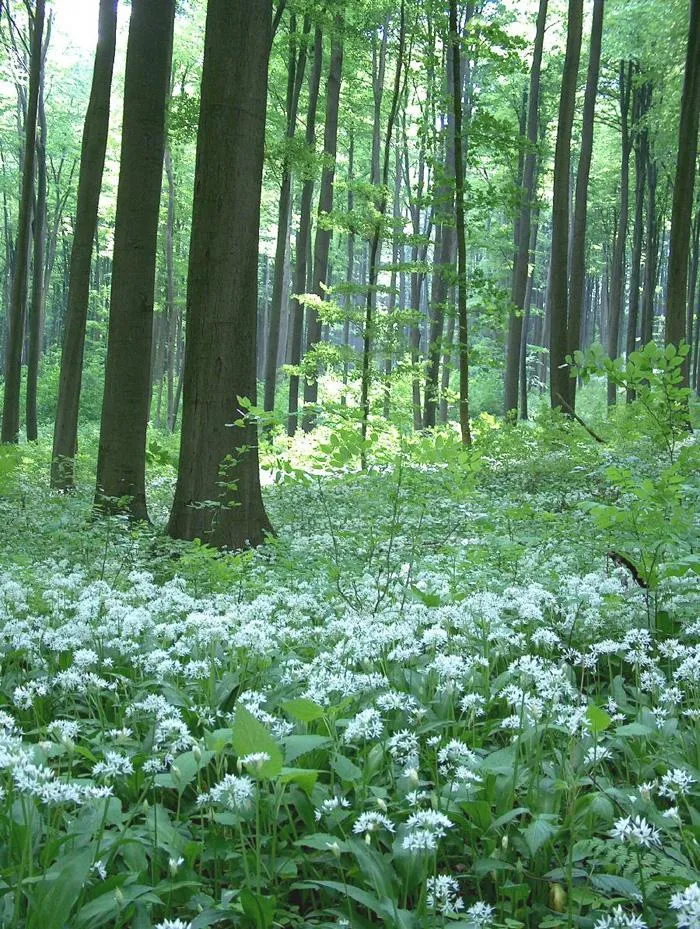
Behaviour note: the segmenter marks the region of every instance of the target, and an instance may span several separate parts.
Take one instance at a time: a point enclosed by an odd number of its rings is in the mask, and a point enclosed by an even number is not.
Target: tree
[[[569,375],[565,360],[567,348],[568,304],[569,195],[570,187],[570,151],[582,33],[583,11],[583,0],[569,0],[566,50],[561,88],[554,165],[550,274],[548,293],[550,332],[550,395],[552,408],[561,407],[568,396]]]
[[[26,312],[28,268],[36,146],[38,101],[41,73],[42,43],[45,14],[45,0],[37,0],[31,23],[31,45],[29,69],[21,191],[14,258],[14,269],[8,318],[9,329],[5,370],[2,429],[0,440],[4,443],[15,443],[19,442],[21,368]]]
[[[536,26],[536,31],[528,94],[527,130],[526,149],[522,176],[521,203],[517,228],[517,249],[513,273],[511,297],[516,312],[510,314],[507,338],[507,350],[504,393],[504,409],[506,416],[517,410],[521,343],[527,334],[523,335],[523,315],[525,311],[525,298],[528,276],[530,249],[530,234],[532,207],[536,191],[536,172],[539,117],[539,88],[548,0],[540,0]]]
[[[77,433],[85,335],[90,286],[91,264],[108,133],[111,86],[116,42],[117,16],[117,0],[100,0],[97,43],[90,96],[83,133],[80,169],[70,265],[68,298],[53,445],[51,473],[51,487],[68,491],[75,485],[74,461],[77,448]]]
[[[580,155],[576,182],[574,215],[571,248],[571,263],[569,283],[569,301],[567,335],[568,353],[572,354],[580,348],[582,315],[585,291],[585,270],[588,187],[593,147],[594,119],[600,64],[604,10],[604,0],[594,0],[589,59],[584,100]],[[568,405],[575,410],[576,394],[576,378],[569,378]]]
[[[157,235],[164,155],[166,101],[169,88],[174,17],[174,0],[133,0],[127,51],[119,185],[117,199],[107,358],[97,466],[96,505],[103,510],[125,512],[136,519],[147,519],[145,483],[146,432],[149,417],[150,379]]]
[[[457,9],[457,0],[450,0],[449,9],[449,21],[450,39],[453,49],[452,65],[453,69],[453,85],[452,104],[453,110],[455,182],[455,216],[458,260],[457,265],[458,350],[459,386],[459,419],[461,438],[463,445],[471,445],[471,435],[469,419],[469,398],[468,393],[469,359],[467,301],[466,229],[465,218],[464,193],[465,168],[463,156],[461,74],[461,38],[458,30]]]
[[[299,223],[297,231],[294,282],[294,292],[291,303],[291,344],[290,361],[293,366],[299,366],[301,359],[304,321],[303,306],[297,296],[306,292],[307,268],[307,255],[309,248],[311,229],[311,217],[314,181],[312,176],[307,176],[303,182]],[[316,121],[323,53],[322,31],[318,27],[315,32],[313,64],[310,77],[305,140],[307,148],[311,153],[315,145],[316,135]],[[289,436],[294,436],[297,428],[297,416],[299,397],[299,374],[291,374],[289,381],[289,393],[287,431]]]
[[[201,540],[218,547],[234,549],[259,544],[271,529],[262,501],[255,425],[242,421],[238,397],[256,402],[256,335],[258,243],[272,0],[209,0],[207,11],[187,296],[187,319],[181,443],[178,477],[168,530],[176,538]]]
[[[677,345],[686,337],[686,319],[688,295],[688,262],[698,140],[698,125],[700,114],[700,0],[691,0],[687,47],[681,107],[669,246],[667,311],[666,316],[665,341]],[[682,367],[684,384],[688,385],[688,366],[686,361]]]
[[[338,33],[341,23],[336,19],[336,30],[331,38],[331,49],[326,96],[326,112],[324,132],[324,163],[322,171],[318,207],[319,222],[316,231],[313,261],[313,293],[320,298],[324,297],[327,284],[329,255],[332,232],[331,228],[323,224],[324,219],[332,211],[338,127],[338,118],[343,56],[343,42]],[[321,324],[318,311],[310,305],[307,310],[307,330],[306,351],[312,351],[321,339]],[[318,379],[315,375],[306,380],[304,386],[304,402],[310,406],[316,404],[318,397]],[[305,432],[312,431],[317,417],[311,409],[306,409],[302,418],[302,427]]]

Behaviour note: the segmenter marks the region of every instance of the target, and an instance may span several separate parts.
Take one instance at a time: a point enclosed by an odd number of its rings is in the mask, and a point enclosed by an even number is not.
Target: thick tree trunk
[[[656,200],[657,168],[650,151],[647,158],[646,173],[647,190],[646,219],[646,246],[641,311],[640,334],[641,344],[645,345],[653,339],[654,299],[657,277],[659,244],[658,233],[658,222]]]
[[[665,329],[665,342],[677,345],[686,337],[686,322],[688,289],[688,260],[698,140],[698,127],[700,115],[700,0],[691,0],[685,71],[681,107],[669,246],[667,310]],[[682,365],[683,385],[688,386],[688,366],[687,361]]]
[[[77,430],[85,334],[89,297],[92,250],[96,232],[98,206],[106,149],[109,119],[109,106],[116,38],[117,0],[100,0],[97,44],[90,97],[84,127],[69,280],[68,298],[52,455],[51,486],[65,491],[73,488],[75,481],[74,461],[77,448]]]
[[[324,154],[325,158],[321,179],[318,208],[319,219],[332,212],[338,124],[339,101],[342,75],[343,47],[341,38],[336,34],[331,39],[331,52],[327,86],[324,137]],[[329,255],[332,232],[331,228],[321,228],[320,221],[317,225],[313,260],[314,294],[320,298],[325,296],[324,288],[327,284]],[[312,408],[318,401],[318,371],[306,380],[304,386],[304,401],[310,408],[305,411],[301,421],[304,432],[310,432],[315,427],[316,415]],[[310,305],[307,309],[307,329],[306,352],[312,351],[321,338],[321,325],[319,313]]]
[[[189,261],[182,435],[177,485],[168,530],[174,538],[199,539],[220,548],[235,549],[259,544],[271,529],[261,497],[256,429],[253,424],[233,424],[241,420],[237,397],[256,401],[256,345],[258,245],[272,0],[208,0],[195,177],[195,192]]]
[[[37,0],[32,23],[28,97],[25,125],[24,146],[20,202],[17,223],[17,239],[15,249],[14,271],[8,317],[9,330],[7,340],[2,427],[0,439],[3,443],[15,443],[19,442],[21,372],[26,312],[28,270],[36,145],[37,118],[45,11],[45,0]]]
[[[167,181],[167,191],[168,199],[165,240],[167,318],[165,355],[167,386],[167,430],[173,433],[175,384],[175,362],[176,340],[178,325],[178,310],[175,289],[175,266],[174,243],[176,198],[175,193],[175,184],[171,150],[166,138],[164,157],[164,164]]]
[[[276,386],[278,354],[281,340],[280,336],[286,264],[288,256],[289,229],[292,198],[292,172],[289,152],[285,151],[282,164],[282,176],[278,208],[277,235],[270,312],[266,342],[265,367],[264,410],[274,411]],[[286,139],[289,144],[295,136],[298,106],[306,63],[307,51],[306,41],[310,28],[310,19],[306,16],[300,45],[297,51],[299,37],[296,33],[296,22],[293,13],[290,27],[290,40],[286,108]]]
[[[565,359],[567,348],[568,314],[568,269],[569,191],[571,137],[576,97],[576,89],[582,34],[583,0],[569,0],[567,39],[559,107],[558,125],[555,151],[552,222],[552,242],[549,281],[547,299],[549,322],[550,399],[552,408],[560,407],[569,394],[569,374]]]
[[[308,291],[307,282],[312,265],[309,255],[311,236],[311,216],[314,182],[311,177],[303,182],[299,224],[296,239],[294,289],[294,294],[302,294]],[[323,54],[322,33],[318,28],[315,33],[313,66],[310,78],[305,140],[308,150],[314,149],[316,137],[316,117],[319,93]],[[304,307],[294,295],[291,302],[291,313],[290,364],[297,367],[301,362],[304,322]],[[289,381],[289,395],[287,433],[291,438],[295,435],[298,423],[299,375],[291,374]]]
[[[607,354],[612,359],[618,358],[621,322],[625,282],[625,254],[627,238],[629,205],[629,165],[631,146],[629,127],[629,115],[632,85],[633,63],[620,62],[619,85],[622,136],[620,194],[620,211],[613,253],[610,289],[609,316],[607,331]],[[615,384],[608,378],[607,393],[608,406],[616,405],[617,389]]]
[[[521,339],[519,370],[519,418],[526,422],[528,418],[528,388],[527,353],[531,316],[532,297],[534,282],[536,249],[538,232],[539,206],[535,203],[533,209],[531,219],[528,265],[530,269],[528,276],[524,300],[524,308],[523,327]]]
[[[38,130],[36,148],[36,158],[37,166],[36,181],[37,189],[35,201],[33,224],[33,260],[31,305],[29,319],[29,346],[27,362],[26,423],[28,441],[38,441],[37,390],[44,329],[46,250],[47,174],[46,151],[47,125],[44,101],[44,52],[42,59],[38,107]]]
[[[107,359],[98,455],[95,503],[100,512],[124,512],[137,519],[146,519],[145,472],[146,433],[149,416],[149,395],[157,237],[165,139],[165,112],[170,73],[175,0],[132,0],[124,89],[124,104],[120,172],[117,197]]]
[[[511,299],[516,311],[511,314],[508,327],[504,392],[504,411],[507,417],[518,405],[519,370],[522,353],[521,349],[523,338],[525,306],[530,250],[530,236],[531,218],[536,189],[536,172],[539,117],[539,91],[541,67],[548,0],[540,0],[536,28],[536,32],[528,95],[528,110],[526,126],[527,138],[527,149],[524,160],[522,177],[521,204],[517,227],[517,249],[513,273]]]
[[[604,10],[604,0],[594,0],[588,68],[584,101],[580,156],[576,183],[573,231],[571,238],[571,259],[569,285],[569,301],[567,335],[567,353],[572,354],[581,348],[581,322],[585,288],[585,269],[588,186],[592,156],[594,127],[594,115],[600,65]],[[568,389],[568,405],[575,410],[576,396],[576,378],[569,378]]]

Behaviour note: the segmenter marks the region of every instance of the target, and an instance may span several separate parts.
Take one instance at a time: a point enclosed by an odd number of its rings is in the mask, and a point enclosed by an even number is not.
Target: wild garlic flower
[[[409,816],[406,825],[408,830],[403,840],[403,848],[412,851],[424,851],[437,849],[438,840],[446,835],[447,830],[453,826],[451,820],[443,814],[428,808],[427,810],[419,810]]]
[[[315,818],[318,823],[321,820],[323,816],[326,816],[338,809],[348,809],[351,805],[350,803],[345,797],[334,796],[323,800],[320,806],[315,808]]]
[[[368,839],[371,834],[384,829],[392,833],[395,832],[395,826],[389,818],[381,813],[374,811],[369,811],[361,814],[355,822],[353,826],[353,833],[359,835],[364,835]]]
[[[126,756],[113,751],[108,751],[105,755],[104,760],[94,765],[92,769],[92,773],[94,777],[102,777],[110,779],[114,777],[129,775],[133,773],[133,765],[130,759]]]
[[[174,920],[166,919],[154,926],[154,929],[190,929],[191,923],[178,918]]]
[[[268,752],[261,751],[263,752],[255,752],[244,755],[238,759],[238,767],[241,771],[244,767],[254,769],[259,771],[265,763],[271,760],[271,757]]]
[[[470,921],[474,923],[476,929],[486,929],[493,920],[495,911],[494,907],[490,904],[479,901],[466,909],[466,915]]]
[[[249,807],[254,795],[255,787],[254,782],[247,776],[241,777],[227,773],[222,780],[208,791],[198,796],[197,801],[198,805],[219,804],[230,810],[238,812],[244,811]]]
[[[611,837],[621,841],[648,847],[659,846],[661,842],[661,835],[658,829],[650,825],[643,816],[621,818],[616,821],[610,833]]]
[[[625,913],[622,907],[618,905],[607,915],[597,920],[593,929],[647,929],[647,925],[641,917],[632,913]]]
[[[464,902],[459,893],[459,885],[456,879],[446,874],[440,874],[434,877],[428,877],[426,884],[427,892],[427,906],[440,914],[455,914],[464,909]]]
[[[658,792],[660,796],[672,800],[676,800],[679,795],[682,796],[686,795],[692,786],[696,782],[696,778],[683,769],[676,768],[663,775],[658,788]]]
[[[344,741],[350,743],[367,741],[381,737],[384,729],[383,721],[378,711],[374,707],[370,707],[358,713],[351,721],[346,728],[344,735]]]
[[[670,909],[676,911],[676,920],[678,929],[698,929],[700,926],[700,886],[696,882],[687,887],[682,891],[673,894],[670,900]]]

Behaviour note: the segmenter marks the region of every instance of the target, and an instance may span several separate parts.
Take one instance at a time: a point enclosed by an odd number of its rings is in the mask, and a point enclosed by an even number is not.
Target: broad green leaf
[[[310,722],[323,716],[324,714],[324,709],[313,701],[305,698],[298,698],[287,701],[282,704],[282,709],[291,716],[296,719],[303,722]]]
[[[610,727],[612,720],[608,713],[595,704],[591,703],[587,708],[587,714],[591,730],[594,733],[602,732]]]
[[[232,730],[232,743],[236,754],[240,757],[255,753],[263,752],[270,756],[268,760],[258,767],[248,772],[251,777],[274,778],[280,773],[283,765],[283,756],[280,747],[263,724],[253,716],[245,706],[239,703],[236,709]]]

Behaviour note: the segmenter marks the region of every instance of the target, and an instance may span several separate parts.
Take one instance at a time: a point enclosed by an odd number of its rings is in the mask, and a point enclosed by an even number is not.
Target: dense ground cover
[[[46,929],[115,927],[300,926],[483,927],[700,926],[700,644],[698,536],[698,450],[691,437],[660,442],[642,409],[597,426],[607,444],[596,443],[580,426],[549,417],[514,431],[482,418],[473,452],[462,451],[453,434],[401,439],[390,432],[373,444],[369,473],[356,472],[355,426],[299,441],[290,454],[267,454],[266,502],[279,535],[258,551],[225,557],[164,538],[160,530],[174,482],[167,439],[155,436],[150,453],[152,526],[133,529],[118,519],[90,523],[88,494],[65,498],[48,492],[43,446],[2,450],[0,568],[0,925]],[[83,436],[86,464],[95,444]]]

